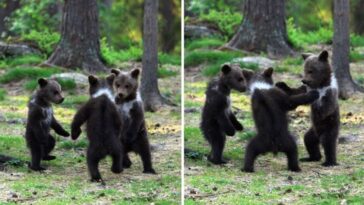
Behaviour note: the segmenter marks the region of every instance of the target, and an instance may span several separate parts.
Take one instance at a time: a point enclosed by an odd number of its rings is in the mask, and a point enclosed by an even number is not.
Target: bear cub
[[[121,139],[123,144],[125,148],[123,163],[123,168],[129,168],[132,163],[128,155],[129,152],[134,152],[140,155],[144,168],[143,173],[157,174],[156,173],[152,166],[152,160],[149,140],[148,139],[146,126],[144,117],[144,113],[143,102],[140,96],[138,89],[138,78],[140,73],[140,69],[134,69],[128,73],[122,72],[116,69],[112,69],[112,73],[116,75],[113,85],[115,92],[115,102],[122,117],[123,123],[122,134]]]
[[[121,173],[123,170],[122,164],[123,154],[123,147],[120,141],[122,123],[121,118],[114,103],[112,84],[116,75],[112,74],[104,79],[100,79],[92,75],[88,77],[89,83],[89,89],[90,99],[77,111],[71,124],[71,136],[73,140],[77,139],[81,133],[81,125],[86,122],[87,123],[86,130],[89,143],[87,150],[87,163],[88,169],[92,182],[99,182],[104,183],[101,177],[98,167],[100,161],[108,155],[112,157],[112,164],[111,171],[115,173]]]
[[[28,117],[26,127],[26,131],[25,136],[27,144],[30,150],[31,156],[31,163],[29,164],[29,168],[36,171],[41,171],[46,169],[40,165],[41,160],[52,160],[56,158],[56,157],[49,154],[55,146],[55,139],[50,133],[51,128],[58,134],[65,137],[69,136],[68,132],[62,128],[62,126],[58,123],[53,114],[52,103],[59,104],[63,102],[64,98],[62,94],[61,86],[55,80],[49,79],[40,78],[38,81],[39,87],[35,93],[31,98],[28,104]]]
[[[302,56],[304,60],[304,76],[302,82],[304,85],[295,89],[288,87],[285,83],[281,82],[277,85],[279,87],[290,95],[300,93],[306,92],[306,90],[317,90],[319,93],[319,97],[315,102],[311,104],[311,117],[312,127],[307,132],[304,137],[305,146],[309,156],[306,158],[301,159],[301,161],[320,161],[322,157],[320,151],[320,143],[322,146],[326,157],[325,162],[321,165],[326,166],[333,166],[337,165],[336,153],[337,141],[339,133],[340,122],[340,118],[338,100],[338,84],[328,60],[329,55],[327,51],[325,50],[318,55],[310,54],[303,54]]]
[[[239,67],[233,67],[227,64],[224,64],[221,69],[220,76],[210,81],[205,92],[206,98],[202,113],[200,128],[205,138],[211,146],[211,151],[207,159],[214,164],[223,164],[227,163],[227,160],[223,158],[223,152],[226,140],[226,135],[233,136],[236,131],[242,131],[243,127],[239,121],[236,118],[231,109],[231,105],[230,96],[231,90],[236,90],[243,93],[246,89],[246,83],[242,71]]]
[[[298,154],[297,147],[294,136],[288,131],[288,120],[287,115],[288,111],[293,110],[299,105],[311,103],[318,98],[318,91],[313,91],[297,95],[290,96],[280,89],[273,86],[273,81],[272,77],[273,69],[269,68],[260,73],[256,73],[247,70],[243,70],[244,76],[248,83],[249,89],[251,96],[251,102],[253,117],[257,133],[249,142],[246,148],[244,166],[242,171],[249,172],[254,172],[254,163],[257,157],[268,152],[272,152],[275,154],[278,152],[282,152],[286,154],[288,161],[288,170],[298,172],[301,170],[298,163]]]

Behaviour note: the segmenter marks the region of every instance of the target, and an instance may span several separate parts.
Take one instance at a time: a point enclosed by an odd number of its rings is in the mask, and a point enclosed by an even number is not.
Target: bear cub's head
[[[39,88],[37,92],[37,97],[41,98],[46,102],[54,103],[59,104],[63,102],[64,100],[63,93],[62,95],[62,90],[60,85],[57,81],[52,79],[47,79],[42,78],[38,79]]]
[[[134,99],[136,98],[138,89],[138,78],[140,73],[140,69],[133,69],[132,71],[128,72],[120,72],[122,71],[116,69],[112,69],[112,71],[110,71],[116,75],[116,77],[114,81],[113,86],[115,93],[115,99],[116,103],[119,103]]]
[[[247,86],[249,87],[250,91],[252,91],[252,87],[257,88],[268,88],[272,86],[273,84],[273,76],[272,78],[273,72],[273,68],[270,67],[261,72],[254,72],[250,70],[244,69],[243,70],[243,74],[247,82]]]
[[[113,92],[112,85],[116,75],[112,74],[104,78],[99,78],[93,75],[91,75],[88,77],[89,85],[89,94],[94,98],[102,95],[105,94],[113,101]]]
[[[240,67],[233,67],[227,64],[223,64],[221,68],[220,80],[228,87],[231,89],[232,89],[236,90],[240,92],[244,92],[246,89],[246,81],[243,75],[243,73]]]
[[[302,56],[304,60],[304,76],[302,82],[304,84],[314,89],[324,87],[329,85],[330,83],[331,73],[332,73],[328,58],[329,56],[328,52],[325,50],[318,55],[310,54],[302,54]]]

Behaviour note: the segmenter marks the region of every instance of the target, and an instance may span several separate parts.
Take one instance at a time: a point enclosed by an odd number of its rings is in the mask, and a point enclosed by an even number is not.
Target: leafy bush
[[[332,42],[333,32],[332,25],[327,28],[328,27],[321,27],[316,31],[306,32],[302,32],[302,30],[294,25],[293,20],[292,18],[289,18],[287,22],[287,26],[288,38],[292,45],[297,48],[301,48],[306,45],[313,44],[319,44],[317,43],[326,44],[331,44]]]
[[[355,34],[351,34],[350,37],[350,42],[351,46],[356,47],[364,47],[364,36],[357,35]]]
[[[186,49],[188,50],[192,50],[202,48],[215,48],[220,46],[224,44],[225,42],[222,40],[218,38],[202,38],[200,39],[195,39],[186,43]]]
[[[142,49],[138,47],[130,47],[129,49],[117,51],[111,46],[108,45],[106,41],[106,37],[101,40],[101,55],[104,61],[109,65],[115,65],[122,62],[129,61],[140,61],[143,53]]]
[[[11,17],[9,23],[10,31],[17,34],[25,34],[29,33],[34,30],[39,31],[50,30],[54,32],[58,30],[59,23],[61,18],[61,13],[57,11],[56,5],[53,0],[21,0],[21,7],[14,12]]]
[[[39,31],[33,30],[29,33],[25,34],[22,35],[22,40],[27,41],[29,41],[37,45],[37,46],[40,50],[48,55],[50,55],[51,54],[58,43],[60,39],[60,34],[55,32],[51,32],[47,30]]]
[[[20,80],[26,78],[31,78],[48,77],[55,73],[61,72],[59,71],[61,70],[54,68],[47,68],[27,67],[17,67],[9,70],[5,74],[0,77],[0,82],[3,83],[8,83],[12,81],[15,81]]]
[[[185,58],[185,66],[195,66],[204,63],[215,64],[221,62],[228,62],[237,57],[241,57],[243,53],[238,52],[216,51],[191,51]]]
[[[235,33],[237,28],[240,24],[241,23],[243,18],[241,14],[238,12],[232,12],[229,10],[220,11],[214,10],[210,10],[209,13],[201,15],[201,19],[205,21],[207,21],[216,25],[223,34],[225,36],[230,39]]]

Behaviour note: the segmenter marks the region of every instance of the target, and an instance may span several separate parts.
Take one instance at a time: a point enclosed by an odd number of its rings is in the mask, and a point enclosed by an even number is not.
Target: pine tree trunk
[[[227,45],[227,47],[255,52],[267,52],[270,57],[281,57],[295,54],[294,53],[287,41],[288,40],[285,19],[285,0],[246,0],[244,4],[244,19],[237,32]]]
[[[359,86],[355,84],[351,76],[350,71],[349,52],[350,54],[349,21],[349,1],[345,0],[334,0],[334,25],[333,48],[333,52],[332,61],[333,67],[336,77],[338,81],[339,89],[339,94],[340,98],[345,99],[349,98],[355,91],[360,90]]]
[[[6,20],[12,13],[13,12],[20,7],[20,1],[18,0],[6,0],[4,4],[5,4],[5,7],[1,8],[0,6],[0,38],[6,35],[6,34],[8,30],[6,27]]]
[[[162,5],[161,3],[159,8],[160,12],[163,17],[164,21],[163,20],[164,23],[161,28],[161,47],[162,51],[168,53],[172,51],[177,43],[180,37],[180,35],[174,35],[180,33],[180,25],[176,25],[175,21],[178,20],[179,16],[177,17],[175,16],[173,12],[173,8],[176,6],[174,1],[172,0],[164,0]],[[169,31],[173,30],[173,32]]]
[[[61,40],[56,49],[46,62],[46,64],[60,66],[73,69],[80,68],[86,71],[93,73],[106,70],[106,68],[100,60],[100,51],[98,15],[98,9],[96,0],[65,0],[63,11],[61,34]]]
[[[357,3],[355,8],[353,12],[354,27],[354,31],[358,34],[364,34],[364,0],[359,0]]]
[[[161,105],[163,100],[160,94],[158,86],[158,79],[157,75],[158,67],[158,25],[157,21],[158,9],[158,0],[144,0],[144,13],[143,36],[143,41],[144,49],[142,62],[143,66],[142,76],[141,81],[141,95],[144,102],[144,106],[147,111],[154,111],[158,110]]]

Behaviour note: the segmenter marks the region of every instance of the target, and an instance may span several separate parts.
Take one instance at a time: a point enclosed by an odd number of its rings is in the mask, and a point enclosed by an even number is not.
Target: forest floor
[[[321,162],[309,163],[300,163],[302,172],[294,173],[287,170],[286,157],[282,154],[277,155],[267,154],[258,158],[255,164],[255,173],[246,173],[239,171],[242,167],[246,144],[255,132],[250,107],[250,99],[248,95],[235,92],[232,93],[232,100],[233,110],[245,129],[233,137],[227,137],[227,143],[225,147],[224,156],[230,159],[229,163],[220,166],[214,165],[207,161],[207,155],[210,149],[208,144],[204,139],[199,129],[200,111],[205,99],[204,93],[206,88],[207,82],[212,77],[206,77],[209,65],[202,63],[185,68],[185,126],[184,130],[185,136],[185,148],[190,150],[185,156],[184,168],[185,172],[185,200],[186,204],[305,204],[362,204],[364,200],[364,142],[364,94],[358,93],[347,100],[340,100],[341,128],[338,149],[338,158],[339,166],[331,167],[322,167]],[[298,57],[276,61],[274,77],[275,82],[284,81],[293,86],[298,86],[300,82],[303,63],[299,55]],[[310,126],[309,106],[302,106],[289,113],[291,131],[298,139],[299,157],[307,156],[303,141],[303,136]],[[351,71],[355,79],[362,82],[364,61],[362,60],[351,64]],[[323,48],[319,46],[312,46],[306,50],[315,53],[319,52]],[[191,59],[192,53],[201,51],[187,51],[185,59]],[[215,52],[210,49],[204,52]]]
[[[0,204],[15,204],[19,203],[34,204],[141,204],[149,203],[162,204],[179,204],[181,196],[180,163],[180,134],[181,130],[180,103],[180,66],[164,65],[164,71],[169,70],[169,76],[159,79],[161,93],[170,98],[178,106],[174,107],[165,106],[155,113],[146,113],[146,120],[152,149],[153,165],[158,175],[143,174],[141,161],[139,157],[131,152],[132,167],[119,174],[114,174],[110,171],[111,165],[111,159],[107,158],[100,163],[100,172],[106,182],[106,186],[96,183],[91,183],[87,171],[85,153],[88,142],[84,131],[78,141],[56,136],[57,143],[53,154],[57,156],[56,160],[41,163],[49,169],[42,173],[30,171],[27,167],[27,163],[30,159],[28,150],[25,143],[24,136],[27,113],[26,105],[32,92],[25,87],[34,87],[31,82],[44,74],[44,69],[35,67],[38,60],[27,60],[13,60],[1,63],[3,66],[0,70],[2,77],[0,104],[0,154],[6,154],[18,159],[0,167]],[[65,100],[62,104],[53,106],[56,117],[66,129],[70,131],[70,123],[78,107],[88,99],[88,91],[87,86],[78,86],[65,92]],[[14,68],[19,68],[23,74],[10,74]],[[140,63],[129,63],[129,65],[140,67]],[[37,71],[25,72],[21,69]],[[14,80],[4,80],[5,76]]]

